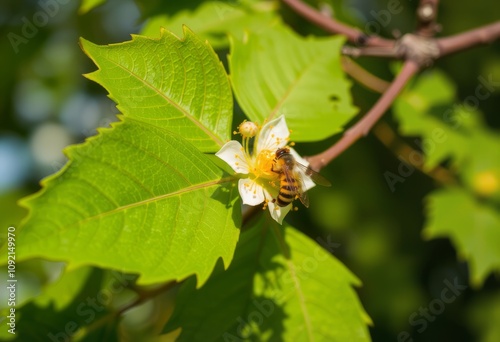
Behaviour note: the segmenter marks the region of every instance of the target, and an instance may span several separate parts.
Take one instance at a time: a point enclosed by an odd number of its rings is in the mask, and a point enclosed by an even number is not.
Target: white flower
[[[247,176],[240,179],[238,183],[239,192],[244,204],[254,206],[263,203],[268,206],[272,218],[281,224],[285,216],[292,208],[292,204],[282,207],[275,204],[273,200],[277,197],[279,190],[279,173],[272,171],[275,160],[276,151],[286,146],[289,140],[289,131],[284,117],[281,116],[263,125],[260,130],[248,129],[248,127],[257,127],[254,123],[244,122],[239,128],[242,138],[243,145],[234,140],[227,142],[215,155],[226,162],[236,173]],[[304,173],[303,178],[305,188],[302,191],[306,191],[315,185]],[[300,157],[294,150],[290,148],[290,152],[294,156],[296,161],[307,166],[307,161]],[[249,145],[250,139],[255,136],[251,154]]]

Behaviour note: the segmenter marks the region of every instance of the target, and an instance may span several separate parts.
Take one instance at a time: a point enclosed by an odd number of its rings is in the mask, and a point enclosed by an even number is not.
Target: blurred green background
[[[321,172],[335,185],[330,189],[318,189],[310,193],[312,207],[290,215],[290,222],[314,238],[327,238],[339,244],[335,253],[365,284],[359,290],[360,299],[374,322],[371,332],[374,341],[396,341],[407,331],[415,341],[500,341],[500,295],[498,279],[491,275],[481,289],[466,289],[438,315],[434,315],[419,325],[409,323],[415,312],[419,317],[444,290],[446,280],[468,285],[468,264],[459,261],[454,248],[447,239],[424,241],[421,236],[424,219],[424,197],[438,185],[428,175],[416,171],[392,192],[383,176],[386,171],[396,172],[401,161],[372,134],[360,141],[333,162]],[[62,151],[65,146],[83,141],[96,133],[96,127],[104,127],[116,119],[117,110],[102,88],[81,76],[96,69],[78,46],[80,36],[100,45],[130,40],[130,34],[139,32],[142,24],[140,8],[158,1],[110,0],[87,13],[81,13],[79,1],[66,1],[46,11],[41,4],[55,1],[8,1],[0,2],[0,94],[0,223],[2,227],[17,226],[26,212],[15,204],[18,199],[39,189],[39,180],[59,170],[66,161]],[[332,8],[338,17],[363,29],[369,28],[384,36],[392,37],[412,31],[415,25],[414,14],[417,1],[399,0],[402,10],[385,22],[381,15],[389,1],[347,0],[334,2]],[[461,99],[473,94],[479,78],[500,73],[500,43],[478,47],[440,60],[434,66],[443,70],[454,80]],[[447,0],[441,2],[439,18],[444,36],[499,20],[500,3],[492,0],[461,2]],[[479,104],[485,120],[492,129],[500,129],[500,88]],[[282,5],[280,10],[286,22],[302,34],[325,34]],[[364,58],[357,61],[376,75],[387,80],[392,79],[391,64],[386,60]],[[378,95],[353,82],[354,102],[363,114],[372,106]],[[331,145],[339,137],[333,137],[319,143],[301,144],[296,148],[304,155],[312,155]],[[179,2],[169,5],[172,13],[185,5]],[[195,8],[201,1],[186,1],[186,8]],[[219,50],[218,54],[224,61],[228,50]],[[394,126],[389,112],[383,120]],[[26,23],[36,19],[40,25],[31,27]],[[40,278],[39,272],[31,268],[26,271]],[[41,10],[49,14],[45,16],[36,17]],[[240,113],[234,124],[244,117]],[[325,5],[317,1],[310,1],[316,5]]]

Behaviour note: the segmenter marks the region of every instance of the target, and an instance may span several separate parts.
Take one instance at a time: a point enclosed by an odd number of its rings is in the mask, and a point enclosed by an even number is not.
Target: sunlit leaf
[[[340,65],[340,49],[344,42],[342,37],[328,38],[302,38],[280,23],[257,34],[251,32],[242,39],[235,38],[231,39],[230,69],[232,85],[239,104],[250,119],[259,122],[284,114],[293,133],[291,137],[294,141],[311,141],[320,140],[341,131],[343,126],[356,112],[356,108],[351,105],[350,84],[346,79]]]
[[[224,174],[207,157],[186,141],[165,129],[131,119],[127,119],[110,129],[102,130],[98,137],[89,139],[85,144],[69,148],[66,152],[70,161],[63,170],[43,181],[43,190],[23,201],[23,205],[31,210],[17,238],[18,248],[18,259],[41,256],[47,259],[67,261],[72,267],[84,264],[91,264],[140,274],[143,284],[183,278],[196,273],[201,284],[207,279],[219,257],[223,259],[226,267],[231,260],[239,233],[239,207],[234,211],[235,191],[232,187],[224,185]]]
[[[232,96],[227,76],[222,65],[210,46],[194,35],[189,29],[184,28],[185,38],[181,40],[171,33],[162,29],[161,38],[155,39],[134,35],[132,41],[104,46],[99,46],[82,39],[81,43],[84,50],[100,69],[86,76],[107,89],[110,97],[118,104],[118,108],[125,116],[160,127],[165,128],[184,137],[201,150],[207,152],[216,152],[230,137],[232,114]]]
[[[203,3],[193,11],[187,10],[179,12],[172,16],[167,13],[150,18],[142,30],[141,34],[154,37],[158,36],[160,31],[160,27],[165,27],[181,37],[182,33],[182,26],[186,25],[201,38],[208,40],[212,47],[217,48],[223,48],[229,45],[228,34],[238,37],[242,37],[245,29],[253,32],[258,31],[269,25],[271,21],[277,20],[274,12],[275,6],[272,2],[258,1],[231,2],[215,1],[208,1]]]
[[[469,261],[471,269],[471,283],[479,286],[490,272],[500,270],[500,255],[496,247],[500,242],[500,216],[494,209],[500,202],[500,137],[485,126],[477,109],[455,102],[455,89],[452,83],[442,72],[434,71],[423,75],[397,101],[394,107],[394,112],[400,124],[400,131],[406,135],[422,137],[422,143],[415,139],[415,144],[419,145],[425,154],[425,169],[432,169],[447,159],[462,181],[463,188],[445,189],[429,195],[428,223],[423,233],[429,238],[449,237],[454,243],[461,257]]]
[[[451,188],[435,192],[428,197],[428,221],[423,232],[426,238],[448,237],[452,240],[460,256],[469,262],[471,273],[471,282],[477,286],[482,284],[489,273],[493,271],[500,272],[500,251],[498,247],[500,239],[500,213],[492,207],[477,201],[468,193],[458,188]]]
[[[370,341],[366,325],[369,320],[359,302],[352,286],[361,283],[343,265],[316,242],[289,226],[282,227],[266,218],[254,223],[241,237],[233,262],[228,270],[223,271],[221,266],[201,289],[196,290],[193,281],[187,282],[180,291],[173,317],[166,327],[166,332],[182,327],[180,341],[251,340],[266,341],[270,340],[283,341]],[[334,244],[325,243],[327,248],[334,248]]]
[[[411,89],[402,94],[396,101],[393,108],[396,117],[399,122],[399,129],[402,134],[412,136],[423,136],[421,145],[426,157],[424,167],[430,170],[446,159],[452,157],[456,163],[462,163],[468,152],[467,137],[462,129],[458,129],[458,118],[460,114],[455,111],[459,108],[454,108],[455,90],[450,80],[442,72],[431,72],[421,76]]]
[[[82,1],[79,8],[79,12],[80,14],[84,14],[99,6],[103,4],[107,0],[82,0]]]

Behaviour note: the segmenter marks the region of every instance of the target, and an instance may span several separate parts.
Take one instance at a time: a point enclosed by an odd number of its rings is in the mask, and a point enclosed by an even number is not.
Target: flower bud
[[[249,138],[253,137],[257,134],[258,128],[258,127],[255,123],[247,121],[245,121],[239,125],[238,128],[239,133],[245,138]]]

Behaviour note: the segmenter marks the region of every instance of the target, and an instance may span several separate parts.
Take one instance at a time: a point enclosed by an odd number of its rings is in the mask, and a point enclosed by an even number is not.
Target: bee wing
[[[297,184],[297,195],[298,197],[305,207],[309,207],[309,201],[307,196],[303,189],[305,189],[303,181],[303,176],[299,170],[296,170],[295,167],[291,169],[288,167],[284,166],[282,170],[288,184]]]
[[[329,181],[320,174],[313,170],[309,167],[302,164],[298,162],[296,162],[296,167],[299,169],[316,184],[327,187],[331,186],[331,182]]]
[[[309,199],[307,193],[306,194],[307,189],[306,184],[305,186],[304,180],[306,176],[304,170],[297,166],[302,164],[295,163],[294,173],[294,177],[297,181],[297,195],[299,199],[305,207],[309,207]]]
[[[302,190],[305,189],[304,181],[302,176],[298,176],[299,189],[298,190],[298,196],[303,205],[307,208],[309,207],[309,199],[307,194],[308,193]]]

